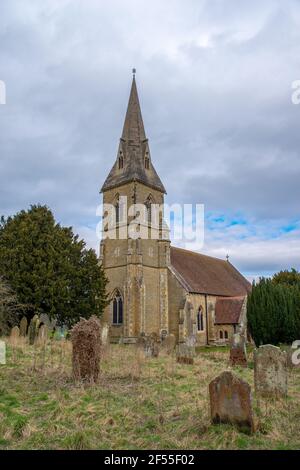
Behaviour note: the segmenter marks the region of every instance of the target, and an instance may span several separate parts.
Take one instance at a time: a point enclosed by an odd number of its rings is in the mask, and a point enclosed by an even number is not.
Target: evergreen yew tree
[[[275,275],[272,279],[261,278],[258,284],[253,284],[252,290],[248,297],[247,316],[249,329],[256,345],[265,344],[270,343],[276,345],[280,343],[291,343],[295,340],[300,339],[300,284],[294,282],[295,277],[292,269],[292,277],[288,271],[284,271]]]
[[[26,311],[28,316],[42,312],[47,313],[50,317],[56,316],[59,323],[74,324],[82,317],[87,318],[94,314],[100,317],[107,302],[106,287],[107,281],[102,268],[99,264],[96,254],[93,249],[87,249],[84,242],[75,235],[70,227],[66,228],[55,222],[54,216],[47,206],[34,205],[27,211],[22,211],[5,220],[2,216],[0,227],[0,275],[7,280],[22,304],[26,304]]]

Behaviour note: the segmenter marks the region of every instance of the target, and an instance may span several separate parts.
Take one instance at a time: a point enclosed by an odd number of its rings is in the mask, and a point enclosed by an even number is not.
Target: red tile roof
[[[245,296],[251,291],[251,285],[234,267],[230,262],[183,249],[171,247],[171,268],[185,289],[192,293],[199,293],[227,297]]]
[[[218,297],[216,302],[215,313],[215,324],[235,324],[239,323],[240,316],[242,307],[245,299],[244,297],[237,297],[227,298],[229,297],[222,298]]]

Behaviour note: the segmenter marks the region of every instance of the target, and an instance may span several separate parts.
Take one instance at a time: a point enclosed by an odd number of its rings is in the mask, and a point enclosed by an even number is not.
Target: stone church
[[[148,140],[145,132],[136,85],[134,74],[129,100],[116,160],[101,189],[104,204],[112,204],[116,209],[115,227],[117,236],[110,237],[108,228],[103,225],[103,233],[100,249],[100,259],[109,282],[108,286],[111,301],[104,313],[104,319],[110,326],[110,335],[111,341],[135,342],[139,335],[155,333],[161,337],[173,333],[179,343],[192,336],[199,345],[203,345],[229,341],[234,331],[246,329],[246,304],[251,285],[228,260],[223,260],[171,246],[170,241],[163,233],[161,219],[157,229],[157,237],[121,237],[117,235],[131,222],[128,213],[120,217],[120,200],[125,197],[133,204],[143,204],[149,216],[151,204],[163,204],[166,190],[154,167]],[[144,224],[147,230],[151,228],[151,217],[147,216]]]

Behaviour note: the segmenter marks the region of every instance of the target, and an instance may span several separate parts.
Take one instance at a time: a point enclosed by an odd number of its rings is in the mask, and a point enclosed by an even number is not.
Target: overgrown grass
[[[8,340],[8,350],[7,365],[0,366],[0,449],[296,449],[300,447],[300,369],[291,371],[289,377],[289,393],[288,398],[274,401],[252,398],[256,417],[259,422],[259,430],[253,435],[246,435],[230,425],[215,426],[210,423],[209,414],[208,385],[213,378],[229,367],[228,361],[229,353],[227,347],[199,349],[194,365],[178,365],[173,356],[162,355],[157,358],[144,358],[142,354],[137,352],[134,346],[112,345],[104,352],[99,383],[93,386],[73,383],[71,376],[71,347],[69,342],[55,342],[33,347],[21,340],[13,344]],[[253,367],[247,369],[235,368],[235,372],[250,383],[253,391]]]

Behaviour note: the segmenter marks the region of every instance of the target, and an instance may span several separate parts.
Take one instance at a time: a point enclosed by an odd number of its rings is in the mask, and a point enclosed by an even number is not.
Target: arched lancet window
[[[224,331],[220,330],[219,335],[220,339],[223,339],[223,332]]]
[[[198,331],[204,331],[204,325],[203,316],[203,312],[202,307],[199,307],[199,309],[197,315],[197,327]]]
[[[113,299],[113,324],[115,325],[119,325],[123,324],[123,301],[121,296],[119,292],[117,291]]]
[[[228,332],[226,329],[224,332],[224,338],[227,339],[228,339]]]

